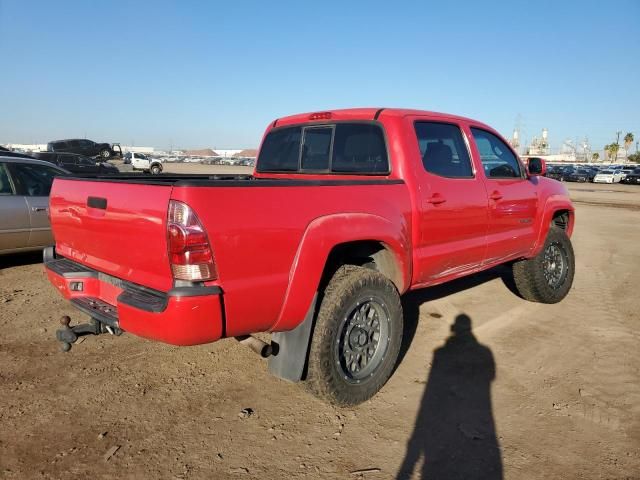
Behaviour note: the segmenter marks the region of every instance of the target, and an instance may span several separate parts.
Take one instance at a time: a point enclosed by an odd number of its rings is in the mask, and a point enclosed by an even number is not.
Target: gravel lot
[[[356,409],[335,409],[313,399],[296,386],[270,376],[263,361],[231,339],[199,347],[177,348],[129,336],[88,338],[64,355],[54,338],[58,317],[68,313],[76,322],[86,320],[48,285],[38,255],[0,256],[0,479],[53,478],[132,478],[173,479],[254,478],[390,479],[395,478],[640,479],[640,270],[640,186],[572,184],[570,189],[578,211],[573,240],[577,258],[574,289],[562,303],[548,306],[524,302],[510,291],[507,272],[503,268],[410,295],[405,298],[407,352],[394,375],[378,396]],[[452,338],[451,325],[465,321],[463,315],[471,321],[474,337],[462,343]],[[182,171],[203,167],[174,164]],[[427,469],[423,464],[425,455],[434,460]]]

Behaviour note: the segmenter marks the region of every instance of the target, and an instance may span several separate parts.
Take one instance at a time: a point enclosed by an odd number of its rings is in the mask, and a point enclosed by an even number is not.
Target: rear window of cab
[[[284,127],[269,132],[264,141],[257,160],[257,171],[276,173],[304,173],[377,174],[381,175],[389,173],[389,163],[384,135],[380,126],[372,123],[337,123],[332,124]]]

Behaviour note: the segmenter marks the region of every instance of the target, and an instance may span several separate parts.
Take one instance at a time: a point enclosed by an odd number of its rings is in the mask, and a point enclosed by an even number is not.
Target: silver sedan
[[[0,254],[37,250],[54,243],[48,218],[49,194],[54,177],[70,173],[47,162],[33,159],[0,156]]]

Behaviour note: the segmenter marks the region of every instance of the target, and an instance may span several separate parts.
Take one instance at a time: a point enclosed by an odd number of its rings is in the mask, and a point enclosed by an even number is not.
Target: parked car
[[[622,173],[618,170],[603,170],[596,174],[594,178],[594,183],[619,183],[622,178]]]
[[[622,183],[631,184],[640,184],[640,167],[639,167],[626,174],[625,178],[621,180]]]
[[[119,173],[118,168],[114,165],[107,162],[100,161],[81,155],[66,153],[45,152],[33,153],[34,158],[54,164],[72,173],[79,174],[115,174]]]
[[[549,178],[561,181],[565,181],[565,178],[569,175],[574,172],[575,168],[572,166],[557,166],[551,171],[545,175]]]
[[[127,152],[124,157],[125,163],[130,163],[132,166],[134,171],[137,170],[156,175],[161,173],[163,169],[162,160],[153,158],[143,153],[131,152]]]
[[[0,158],[0,220],[0,254],[43,249],[44,247],[52,244],[53,240],[48,218],[48,197],[54,177],[69,174],[65,170],[42,161],[31,159],[4,156],[2,151]]]
[[[121,156],[122,152],[119,144],[99,143],[86,139],[69,139],[65,140],[58,140],[47,143],[47,151],[54,152],[73,153],[91,157],[99,156],[105,159],[118,155]]]
[[[573,170],[563,175],[563,180],[570,182],[580,182],[585,183],[590,181],[595,175],[592,174],[590,170],[584,169],[576,169],[578,170]]]
[[[98,181],[77,177],[55,179],[51,200],[51,216],[56,244],[45,251],[47,275],[57,291],[96,321],[88,326],[70,326],[67,317],[57,335],[67,351],[84,327],[97,334],[108,328],[115,333],[127,332],[176,345],[202,344],[233,336],[268,358],[270,372],[292,381],[306,380],[309,390],[332,404],[353,405],[369,399],[387,382],[397,362],[403,330],[402,293],[438,284],[505,263],[513,269],[516,289],[527,300],[545,303],[561,302],[570,289],[574,274],[574,258],[570,239],[574,223],[574,209],[565,186],[540,176],[546,171],[543,159],[532,159],[526,168],[508,143],[490,126],[463,117],[412,110],[386,109],[352,109],[296,115],[271,121],[261,146],[253,176],[166,175],[153,178],[119,177]],[[258,332],[273,332],[271,344],[249,335]]]
[[[621,169],[620,172],[622,176],[621,178],[621,182],[623,182],[628,174],[634,171],[634,167],[625,167]]]

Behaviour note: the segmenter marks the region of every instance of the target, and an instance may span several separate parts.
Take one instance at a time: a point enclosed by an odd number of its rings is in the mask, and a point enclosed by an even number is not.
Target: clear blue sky
[[[395,106],[443,111],[478,118],[510,136],[519,114],[526,139],[548,127],[552,146],[558,147],[564,139],[589,137],[594,150],[613,140],[616,130],[631,131],[640,138],[640,0],[503,2],[387,1],[258,2],[228,1],[54,1],[0,0],[0,142],[45,142],[51,139],[77,137],[153,146],[238,148],[257,146],[266,123],[277,117],[299,112],[358,106]]]

